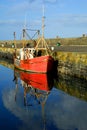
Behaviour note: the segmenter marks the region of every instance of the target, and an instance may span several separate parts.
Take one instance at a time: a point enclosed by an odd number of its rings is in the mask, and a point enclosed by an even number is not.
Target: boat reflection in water
[[[22,125],[21,124],[20,129],[24,129],[28,130],[30,129],[34,130],[35,129],[42,130],[46,128],[47,127],[46,124],[46,111],[45,109],[47,105],[47,101],[49,96],[50,96],[53,85],[53,77],[52,79],[51,75],[46,74],[42,74],[28,73],[20,71],[14,70],[14,79],[11,79],[14,81],[15,85],[14,87],[10,87],[7,91],[7,88],[3,93],[3,102],[5,107],[17,118],[21,121]]]
[[[38,102],[36,103],[41,104],[43,100],[44,104],[47,98],[50,93],[51,90],[53,86],[53,79],[52,75],[47,74],[43,74],[29,73],[21,71],[15,70],[14,71],[14,79],[16,87],[15,96],[15,101],[17,100],[17,96],[18,82],[18,78],[20,78],[22,87],[23,87],[24,91],[24,105],[30,106],[35,104],[33,104],[33,103]],[[30,105],[28,101],[32,96],[32,102],[33,100],[32,105],[31,103]]]

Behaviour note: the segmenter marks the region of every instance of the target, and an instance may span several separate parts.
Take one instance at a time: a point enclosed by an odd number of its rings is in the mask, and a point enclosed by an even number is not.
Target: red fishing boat
[[[37,57],[30,59],[24,60],[20,60],[15,58],[14,61],[14,66],[19,69],[25,71],[27,71],[37,73],[46,73],[52,70],[53,64],[53,58],[50,56],[39,56],[41,57]]]
[[[25,71],[37,73],[49,73],[47,72],[52,71],[53,67],[53,64],[54,60],[52,56],[51,50],[50,50],[46,41],[44,37],[44,23],[42,25],[42,34],[41,38],[39,35],[39,38],[35,41],[34,39],[35,45],[33,48],[25,47],[25,40],[24,40],[23,41],[23,48],[19,49],[22,51],[20,51],[20,55],[18,57],[17,54],[14,58],[14,66],[19,69]],[[25,39],[26,36],[25,35],[27,34],[26,29],[23,29],[23,40],[24,38]],[[42,21],[44,22],[44,18],[44,16]],[[16,47],[15,50],[17,49]]]

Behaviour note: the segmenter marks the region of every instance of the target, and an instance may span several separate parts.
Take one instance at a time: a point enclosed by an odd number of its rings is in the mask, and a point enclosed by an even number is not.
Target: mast
[[[16,45],[16,32],[14,32],[13,35],[14,35],[14,39],[15,49],[17,48]]]
[[[17,50],[16,39],[16,32],[13,33],[14,37],[14,46],[15,48],[14,57],[16,57]]]
[[[25,46],[25,41],[26,37],[25,32],[26,34],[26,29],[23,29],[23,49]]]
[[[47,42],[44,37],[44,30],[45,26],[44,22],[45,22],[44,9],[44,3],[43,5],[43,10],[42,23],[42,34],[40,38],[38,39],[37,44],[35,48],[35,50],[38,52],[40,50],[44,51],[43,50],[47,53],[43,53],[46,55],[52,54],[51,53],[51,52],[48,46]],[[40,45],[40,46],[39,47],[39,45]]]

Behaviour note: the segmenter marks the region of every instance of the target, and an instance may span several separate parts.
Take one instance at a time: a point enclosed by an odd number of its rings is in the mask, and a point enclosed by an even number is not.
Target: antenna
[[[26,38],[26,34],[25,36],[26,30],[27,23],[26,20],[27,14],[26,12],[24,22],[23,35],[22,36],[24,41]]]
[[[43,10],[43,17],[45,13],[45,8],[44,3],[42,8]]]
[[[45,18],[44,13],[45,15],[45,10],[44,12],[45,8],[43,3],[43,8],[42,6],[43,11],[42,24],[42,37],[44,37],[44,31],[45,23],[44,25]]]
[[[25,36],[26,32],[26,20],[27,12],[25,15],[24,26],[23,30],[21,31],[23,31],[22,35],[23,41],[23,49],[25,46],[26,34]]]
[[[27,12],[25,15],[24,27],[25,30],[26,28],[27,24],[26,20],[27,22],[26,18],[27,20]]]

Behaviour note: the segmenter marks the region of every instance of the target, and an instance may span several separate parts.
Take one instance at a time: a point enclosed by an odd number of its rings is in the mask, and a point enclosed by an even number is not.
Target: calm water
[[[54,80],[48,77],[44,76],[39,76],[38,74],[38,81],[34,81],[33,82],[34,78],[32,75],[28,75],[30,76],[30,80],[28,83],[28,76],[26,76],[20,72],[20,73],[2,65],[0,65],[0,130],[7,130],[5,129],[12,130],[62,130],[87,130],[87,88],[86,90],[87,85],[86,81],[81,81],[77,79],[73,79],[69,77],[65,77],[64,79],[60,79]],[[38,87],[42,86],[45,91],[34,88],[31,86],[32,84],[37,86],[38,83]],[[51,86],[49,87],[49,89],[47,85]],[[37,82],[42,81],[39,83]],[[44,81],[42,80],[45,79]],[[49,78],[49,83],[48,81]]]

